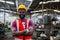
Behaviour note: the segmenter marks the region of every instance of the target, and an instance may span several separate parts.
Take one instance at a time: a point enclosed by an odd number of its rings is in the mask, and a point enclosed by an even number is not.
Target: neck
[[[21,18],[18,19],[24,20],[26,18],[21,19]]]
[[[22,19],[20,20],[22,20],[26,19],[24,18]]]

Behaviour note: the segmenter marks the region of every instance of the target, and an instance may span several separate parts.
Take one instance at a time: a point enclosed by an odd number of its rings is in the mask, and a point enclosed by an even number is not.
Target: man
[[[19,18],[17,20],[13,21],[12,25],[12,29],[14,36],[15,40],[32,40],[33,27],[34,26],[32,21],[25,18],[26,14],[25,16],[26,12],[26,6],[23,4],[22,4],[18,6],[18,14]]]

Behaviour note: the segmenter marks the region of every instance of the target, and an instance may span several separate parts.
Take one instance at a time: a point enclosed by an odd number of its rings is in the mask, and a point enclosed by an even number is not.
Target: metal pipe
[[[4,7],[4,24],[5,24],[5,7]],[[6,0],[5,0],[5,4],[6,4]],[[6,6],[6,5],[5,5]]]
[[[16,7],[18,12],[18,0],[14,1],[16,2]]]

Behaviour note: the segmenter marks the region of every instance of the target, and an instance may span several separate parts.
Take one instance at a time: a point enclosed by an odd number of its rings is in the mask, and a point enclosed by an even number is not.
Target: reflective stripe
[[[24,39],[15,38],[15,40],[22,40]]]
[[[27,20],[27,29],[29,25],[29,20]]]
[[[16,20],[17,26],[17,30],[19,33],[19,20]],[[26,24],[27,22],[26,26],[27,24],[27,29],[28,29],[29,25],[29,21],[30,20],[26,19]],[[28,31],[28,30],[27,30],[27,31]]]
[[[15,40],[23,40],[23,39],[15,38]],[[26,40],[34,40],[30,38],[31,39],[24,39]]]
[[[25,39],[28,40],[33,40],[31,39]]]
[[[28,32],[29,30],[28,31],[29,26],[29,21],[30,20],[26,19],[26,23],[27,27],[26,28]]]
[[[26,24],[27,22],[27,30],[28,32],[29,24],[29,20],[27,20]]]
[[[19,20],[16,20],[17,25],[16,23],[17,27],[17,32],[19,32]]]

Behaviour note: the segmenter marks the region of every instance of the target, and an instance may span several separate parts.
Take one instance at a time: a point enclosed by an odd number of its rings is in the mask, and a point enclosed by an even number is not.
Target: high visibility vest
[[[17,28],[16,26],[17,30],[18,31],[23,31],[25,29],[23,25],[21,20],[19,19],[17,21],[16,19]],[[26,28],[28,29],[29,20],[27,19],[25,19],[25,22],[24,20]],[[23,38],[23,36],[14,36],[17,38]]]

